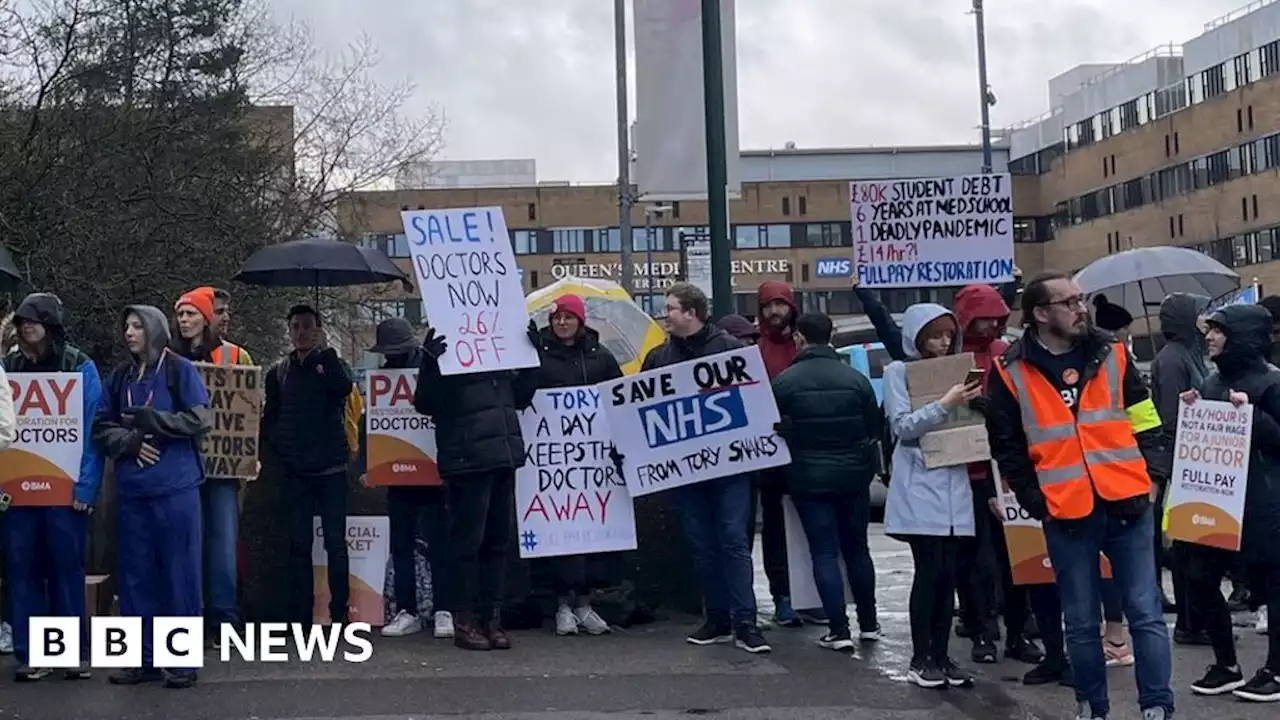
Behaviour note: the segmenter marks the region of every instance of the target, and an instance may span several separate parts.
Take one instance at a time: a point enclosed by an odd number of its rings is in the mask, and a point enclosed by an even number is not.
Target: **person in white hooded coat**
[[[894,445],[884,523],[887,534],[910,545],[915,568],[909,608],[913,650],[908,679],[920,687],[972,686],[974,677],[958,667],[948,656],[956,582],[956,556],[961,537],[973,537],[975,524],[972,491],[965,464],[929,469],[919,445],[922,436],[946,423],[952,411],[980,396],[981,383],[955,385],[942,398],[913,410],[907,383],[907,364],[897,360],[886,367],[884,374],[884,408]],[[908,307],[902,321],[903,353],[912,361],[955,353],[957,324],[954,315],[940,304],[924,303]]]

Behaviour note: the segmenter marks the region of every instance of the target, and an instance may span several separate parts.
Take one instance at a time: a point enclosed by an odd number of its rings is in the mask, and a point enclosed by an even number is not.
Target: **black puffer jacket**
[[[329,474],[345,470],[348,460],[348,450],[345,426],[345,405],[353,386],[351,374],[333,348],[310,352],[300,361],[296,350],[266,371],[262,431],[263,444],[270,448],[289,472],[304,475]]]
[[[642,364],[642,370],[646,371],[728,351],[744,347],[743,343],[715,325],[707,324],[700,330],[687,338],[680,338],[670,334],[665,343],[650,351]]]
[[[1244,515],[1242,551],[1246,558],[1280,562],[1280,547],[1275,543],[1280,534],[1280,370],[1268,364],[1271,342],[1272,317],[1266,309],[1256,305],[1232,305],[1215,312],[1209,322],[1223,331],[1227,338],[1223,352],[1213,359],[1217,369],[1205,382],[1201,394],[1205,399],[1226,401],[1231,390],[1245,392],[1254,408],[1254,417]]]
[[[600,344],[598,332],[584,326],[573,345],[567,345],[556,338],[549,326],[541,330],[542,342],[540,348],[541,366],[536,372],[536,388],[570,387],[595,384],[621,377],[623,373],[616,359],[608,349]]]
[[[414,407],[419,413],[431,417],[436,424],[437,464],[441,477],[450,478],[462,475],[507,470],[515,471],[525,463],[525,446],[520,427],[519,412],[530,406],[536,387],[536,369],[442,376],[436,359],[424,353],[414,397]]]

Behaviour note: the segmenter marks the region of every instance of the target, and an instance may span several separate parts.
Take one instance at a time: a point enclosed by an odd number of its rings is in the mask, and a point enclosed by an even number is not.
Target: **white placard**
[[[600,391],[593,386],[538,390],[531,407],[521,413],[521,430],[526,446],[526,463],[516,473],[516,508],[521,558],[532,558],[631,550],[637,547],[633,502],[624,481],[618,476],[609,452],[613,447],[605,415],[600,409]]]
[[[435,426],[431,419],[418,413],[412,404],[419,372],[415,369],[380,369],[367,372],[368,402],[366,409],[366,484],[370,487],[401,485],[441,485],[437,464],[437,449]]]
[[[855,264],[860,287],[892,288],[966,285],[972,283],[1004,283],[1012,280],[1014,264],[1011,179],[1008,173],[850,183],[849,189]]]
[[[798,609],[822,608],[823,604],[817,588],[813,570],[811,550],[800,517],[792,499],[788,496],[783,497],[784,522],[791,606]],[[846,606],[854,602],[848,578],[845,560],[841,551],[837,560],[841,576]]]
[[[539,366],[538,352],[526,335],[528,319],[520,276],[501,207],[462,209],[405,211],[402,218],[412,257],[416,282],[423,300],[425,315],[433,329],[447,337],[448,351],[438,360],[443,376]]]
[[[87,426],[84,406],[83,377],[79,372],[63,373],[12,373],[8,375],[16,419],[17,438],[11,446],[0,453],[0,489],[10,495],[13,506],[70,506],[74,499],[74,489],[79,479]]]
[[[1237,407],[1228,402],[1199,400],[1191,405],[1180,401],[1169,494],[1167,535],[1172,539],[1235,551],[1240,549],[1244,508],[1250,458],[1253,421],[1253,405],[1245,404]]]
[[[749,346],[599,384],[601,394],[616,446],[624,457],[624,475],[632,498],[712,479],[790,464],[789,450],[774,428],[780,417],[758,347]]]
[[[346,539],[349,568],[348,622],[367,622],[374,626],[381,626],[385,619],[383,597],[387,561],[390,555],[389,520],[388,516],[351,516],[346,518]],[[313,516],[313,575],[315,604],[313,610],[314,621],[319,623],[329,621],[328,555],[325,549],[321,518]]]

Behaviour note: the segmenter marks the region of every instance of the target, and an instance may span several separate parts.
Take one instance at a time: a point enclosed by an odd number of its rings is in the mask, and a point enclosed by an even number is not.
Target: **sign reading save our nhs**
[[[628,490],[634,497],[717,478],[790,464],[789,450],[774,428],[780,418],[758,347],[751,346],[654,370],[600,384],[599,389],[616,448],[623,456],[623,471]]]

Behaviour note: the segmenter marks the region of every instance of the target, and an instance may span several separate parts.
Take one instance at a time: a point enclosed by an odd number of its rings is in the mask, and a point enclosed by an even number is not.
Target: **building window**
[[[671,203],[671,213],[673,219],[680,219],[680,201],[675,201]]]
[[[1173,136],[1174,142],[1174,154],[1180,153],[1180,138],[1178,132],[1174,132]]]
[[[1140,124],[1139,117],[1139,100],[1135,99],[1122,104],[1119,109],[1120,119],[1120,130],[1123,131],[1136,127]]]
[[[414,325],[419,325],[422,321],[421,302],[417,300],[370,300],[359,303],[358,310],[361,320],[371,325],[375,325],[385,320],[395,318],[404,318]]]
[[[1176,237],[1175,230],[1175,219],[1173,216],[1169,216],[1169,237],[1172,238]]]
[[[532,254],[537,251],[536,238],[536,231],[528,230],[511,230],[512,245],[514,253],[518,255]]]
[[[1257,142],[1249,142],[1237,148],[1234,152],[1239,155],[1237,161],[1240,175],[1251,175],[1257,172]]]
[[[1171,138],[1167,133],[1164,138],[1165,143],[1165,147],[1166,157],[1170,157],[1172,153],[1171,152]]]
[[[1232,66],[1234,73],[1234,86],[1227,89],[1229,90],[1234,89],[1251,83],[1256,79],[1253,75],[1251,64],[1251,58],[1249,53],[1245,53],[1237,56],[1233,59]]]
[[[782,211],[782,215],[787,216],[791,215],[790,201],[790,197],[783,197],[781,201]]]
[[[1221,151],[1210,155],[1206,158],[1208,173],[1208,185],[1214,185],[1221,184],[1234,179],[1232,163],[1230,159],[1232,153],[1229,151]]]
[[[1201,102],[1223,94],[1228,91],[1223,63],[1201,72],[1200,77],[1200,87],[1201,95],[1198,101]]]
[[[1118,207],[1116,211],[1121,211],[1136,208],[1141,206],[1145,203],[1142,185],[1142,179],[1136,179],[1125,182],[1121,187],[1121,193],[1122,207]]]
[[[529,203],[527,209],[528,220],[533,221],[537,221],[536,203]]]
[[[853,245],[848,223],[810,223],[804,226],[804,235],[803,246],[808,247],[845,247]]]
[[[552,251],[557,254],[572,253],[585,253],[587,248],[586,237],[589,230],[578,228],[551,229],[552,237]]]
[[[1280,40],[1268,43],[1260,49],[1259,77],[1266,77],[1280,72]]]
[[[1184,236],[1184,216],[1180,213],[1177,218],[1178,232],[1179,237]]]
[[[802,216],[807,215],[807,198],[804,196],[800,196],[798,199],[798,214]]]
[[[664,241],[664,228],[652,226],[633,229],[632,247],[633,251],[647,252],[652,251],[658,252],[663,250],[666,245]]]
[[[791,231],[789,225],[740,225],[734,227],[735,247],[739,249],[782,248],[791,247]]]

